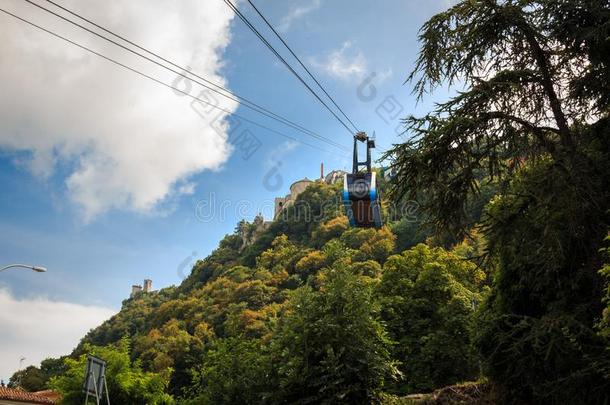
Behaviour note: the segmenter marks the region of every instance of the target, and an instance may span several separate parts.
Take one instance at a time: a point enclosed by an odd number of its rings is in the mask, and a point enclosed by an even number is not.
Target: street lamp
[[[10,268],[23,268],[32,270],[38,272],[43,273],[41,272],[46,272],[47,270],[45,267],[37,266],[22,264],[12,264],[6,266],[2,268],[0,268],[0,272]]]

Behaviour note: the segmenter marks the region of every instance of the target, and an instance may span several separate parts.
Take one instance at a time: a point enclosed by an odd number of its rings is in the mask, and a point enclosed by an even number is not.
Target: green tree
[[[306,278],[310,275],[313,274],[325,266],[326,262],[326,256],[320,251],[316,250],[311,252],[310,252],[299,260],[296,264],[295,268],[297,272]]]
[[[595,328],[602,311],[603,283],[597,272],[599,260],[597,249],[603,239],[599,234],[600,218],[589,205],[597,199],[581,201],[579,190],[557,173],[557,167],[550,161],[532,164],[519,173],[511,185],[509,193],[496,197],[488,207],[490,218],[487,222],[488,249],[497,264],[490,296],[483,306],[478,328],[477,344],[485,360],[485,371],[495,381],[502,383],[511,397],[533,402],[575,403],[602,403],[608,399],[610,381],[607,377],[610,341],[601,337]],[[603,192],[604,181],[598,178],[599,183],[592,191],[592,196]],[[579,230],[569,231],[565,226],[569,224]]]
[[[65,371],[64,361],[64,357],[59,358],[48,358],[42,361],[40,367],[30,366],[22,370],[16,372],[9,378],[8,386],[12,388],[20,387],[27,391],[40,391],[48,388],[48,382],[52,377],[60,374]]]
[[[373,260],[366,260],[368,261],[354,263],[348,268],[356,274],[372,278],[376,278],[380,276],[382,272],[382,267],[377,261]]]
[[[441,248],[431,248],[421,244],[411,249],[390,257],[385,265],[381,280],[377,288],[382,310],[381,314],[390,336],[396,343],[392,349],[393,357],[401,362],[399,367],[404,379],[394,387],[399,394],[427,391],[475,377],[478,371],[477,360],[471,344],[471,329],[475,304],[482,301],[480,285],[485,275],[473,264]]]
[[[593,87],[592,76],[606,80],[600,88],[610,88],[607,51],[602,58],[599,48],[608,50],[608,22],[610,11],[606,1],[549,0],[535,1],[514,0],[504,1],[462,1],[445,12],[435,15],[422,27],[419,38],[422,46],[417,64],[410,78],[417,79],[415,90],[420,95],[441,85],[458,83],[467,89],[445,103],[439,104],[434,112],[420,118],[412,116],[406,119],[407,129],[415,135],[410,141],[398,146],[392,151],[397,176],[393,193],[396,198],[405,195],[422,203],[429,219],[439,228],[461,232],[466,224],[466,208],[481,186],[481,178],[507,178],[525,160],[547,155],[562,161],[579,159],[579,141],[583,134],[574,124],[584,123],[592,117],[604,117],[608,112],[607,95],[599,90],[579,91]]]
[[[333,264],[347,260],[347,261],[351,261],[352,257],[354,256],[356,251],[347,247],[340,239],[332,239],[323,246],[322,251],[324,257],[328,266],[332,266]]]
[[[392,224],[391,223],[392,231],[396,236],[396,247],[397,251],[402,251],[410,248],[420,243],[424,243],[431,233],[422,226],[423,220],[420,218],[412,218],[406,217]]]
[[[302,257],[301,253],[302,249],[290,241],[287,236],[282,234],[274,239],[272,243],[271,248],[261,253],[257,260],[257,267],[265,268],[273,273],[276,273],[284,271],[289,272],[293,272],[296,262]]]
[[[44,389],[47,381],[47,379],[43,372],[37,367],[32,365],[25,368],[14,373],[10,378],[8,383],[8,387],[13,388],[20,387],[27,391],[39,391]]]
[[[602,403],[609,400],[607,370],[602,365],[608,355],[608,343],[599,339],[595,326],[602,310],[602,280],[597,271],[601,261],[599,248],[610,223],[610,204],[608,123],[610,76],[610,7],[607,1],[595,0],[467,0],[431,18],[420,31],[421,53],[411,78],[417,80],[415,90],[420,96],[441,85],[458,84],[464,89],[424,117],[409,117],[405,124],[414,137],[391,152],[397,174],[393,197],[418,199],[429,222],[440,232],[447,231],[459,237],[473,226],[467,214],[485,182],[496,182],[500,195],[493,199],[484,217],[482,232],[487,242],[488,264],[494,266],[492,291],[481,312],[477,342],[484,359],[485,369],[494,382],[504,387],[507,401],[574,403]]]
[[[396,369],[389,352],[390,342],[382,326],[376,319],[376,308],[370,287],[358,276],[344,270],[335,270],[330,272],[320,292],[307,286],[300,288],[294,292],[288,304],[287,312],[280,321],[271,344],[272,391],[269,395],[271,400],[280,403],[369,403],[384,385],[386,381],[395,377]]]
[[[340,237],[342,233],[349,229],[349,223],[347,217],[342,215],[321,224],[319,228],[313,233],[312,238],[312,243],[317,247],[321,247],[325,243],[334,238]]]
[[[370,238],[361,245],[360,250],[369,258],[375,260],[380,263],[383,264],[389,255],[394,252],[396,237],[387,226],[374,231]]]
[[[202,364],[191,371],[192,377],[192,384],[186,391],[188,399],[180,403],[185,405],[218,404],[254,404],[262,401],[262,395],[267,379],[267,370],[268,364],[266,355],[261,347],[261,343],[254,339],[229,338],[216,341],[211,350],[208,351],[202,360]]]
[[[83,348],[87,353],[103,359],[107,362],[106,377],[109,395],[112,403],[125,404],[157,405],[174,403],[173,397],[166,393],[172,369],[167,369],[160,374],[143,372],[138,362],[130,361],[129,339],[124,338],[115,345],[103,347],[92,346],[85,344]],[[50,387],[62,393],[62,404],[82,404],[84,397],[82,389],[86,369],[87,355],[83,354],[77,358],[68,358],[64,359],[66,370],[64,374],[51,378]]]

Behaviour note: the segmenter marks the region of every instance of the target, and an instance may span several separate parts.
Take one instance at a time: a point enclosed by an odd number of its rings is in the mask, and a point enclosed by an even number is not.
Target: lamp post
[[[10,268],[21,268],[33,270],[33,271],[43,273],[41,272],[46,272],[47,270],[45,267],[29,265],[25,264],[11,264],[0,268],[0,272],[6,270]]]

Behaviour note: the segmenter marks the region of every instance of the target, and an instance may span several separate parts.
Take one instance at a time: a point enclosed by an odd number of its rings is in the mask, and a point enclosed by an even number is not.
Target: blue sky
[[[77,118],[72,109],[59,109],[51,121],[45,116],[46,106],[32,103],[13,103],[6,93],[0,107],[9,106],[27,118],[7,126],[0,123],[0,263],[23,262],[44,265],[50,270],[44,274],[15,270],[0,273],[0,289],[26,317],[26,303],[36,301],[69,303],[92,309],[99,318],[119,309],[122,300],[129,295],[131,285],[151,277],[155,289],[179,283],[184,275],[184,264],[206,256],[242,217],[250,221],[259,210],[269,216],[274,196],[284,195],[291,182],[303,177],[317,178],[321,161],[327,170],[349,168],[350,159],[335,148],[258,116],[243,107],[230,106],[245,116],[326,150],[320,151],[242,122],[241,129],[249,129],[262,146],[246,160],[238,148],[229,153],[222,146],[212,152],[221,157],[192,170],[188,167],[165,182],[171,183],[160,199],[139,197],[136,193],[148,194],[147,169],[151,176],[162,178],[165,171],[154,173],[155,165],[168,165],[173,170],[176,161],[191,159],[188,148],[150,156],[142,176],[134,176],[139,191],[117,194],[116,202],[108,199],[114,188],[86,190],[87,182],[74,183],[89,173],[82,168],[90,158],[88,142],[71,143],[74,138],[63,138],[49,146],[51,163],[38,159],[43,140]],[[381,2],[336,0],[274,1],[260,0],[255,3],[280,30],[288,42],[360,128],[377,136],[378,144],[385,147],[400,141],[395,131],[401,117],[430,109],[432,98],[417,105],[410,86],[403,83],[418,54],[417,30],[430,16],[448,6],[447,1],[385,0]],[[212,70],[231,90],[350,148],[350,136],[238,19],[228,20],[228,35]],[[171,109],[172,121],[187,120],[207,126],[193,110],[189,99],[165,89],[154,90],[154,97],[172,98],[183,109]],[[89,117],[83,128],[111,127],[108,116],[128,129],[151,124],[148,119],[101,114]],[[91,89],[118,74],[130,83],[146,80],[100,60],[93,58],[86,61],[100,70]],[[86,3],[73,3],[72,8],[106,25],[121,28],[120,15],[106,16],[103,9],[90,11]],[[14,38],[29,32],[27,39],[33,43],[49,36],[13,22],[10,28]],[[124,140],[131,135],[127,130],[120,145],[135,150],[143,147],[143,138],[134,137],[133,145]],[[280,168],[281,184],[263,181],[273,167]],[[192,65],[197,72],[197,59],[179,58],[186,54],[178,52],[172,58],[181,65]],[[212,199],[217,203],[214,215],[201,218],[202,207]],[[149,33],[144,20],[129,35],[146,45],[147,35],[138,35],[138,27]],[[61,74],[84,68],[77,63],[66,63],[56,70]],[[31,136],[30,130],[41,134],[36,143],[20,142],[20,135]],[[13,6],[19,15],[40,17],[32,10]],[[95,184],[113,184],[115,177],[95,177]],[[261,27],[247,3],[238,6]],[[53,59],[45,61],[44,71],[53,71]],[[34,68],[38,62],[35,53],[26,60]],[[97,100],[112,105],[102,91]],[[1,26],[11,18],[0,14]],[[34,361],[42,354],[33,352],[29,357]],[[215,137],[207,128],[201,136]],[[53,123],[47,127],[29,122]],[[0,65],[13,63],[3,57]],[[111,145],[103,153],[112,156]],[[71,50],[77,59],[81,50]],[[23,57],[13,49],[14,58]],[[219,212],[224,201],[228,208]],[[21,91],[17,81],[14,91]]]

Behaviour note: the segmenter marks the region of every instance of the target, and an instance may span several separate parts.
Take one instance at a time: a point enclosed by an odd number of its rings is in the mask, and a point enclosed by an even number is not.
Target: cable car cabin
[[[376,188],[376,173],[371,173],[366,173],[346,174],[344,180],[344,186],[343,199],[346,210],[346,214],[352,227],[382,227],[381,214],[381,208]]]
[[[371,170],[371,158],[370,149],[375,147],[374,140],[369,139],[367,135],[363,132],[359,132],[354,138],[354,160],[353,173],[345,175],[344,180],[343,200],[346,213],[351,226],[358,227],[376,227],[378,228],[382,226],[381,213],[381,206],[376,186],[376,173]],[[366,142],[367,150],[367,160],[364,162],[358,162],[357,147],[357,141]],[[366,166],[366,171],[359,171],[360,166]]]

